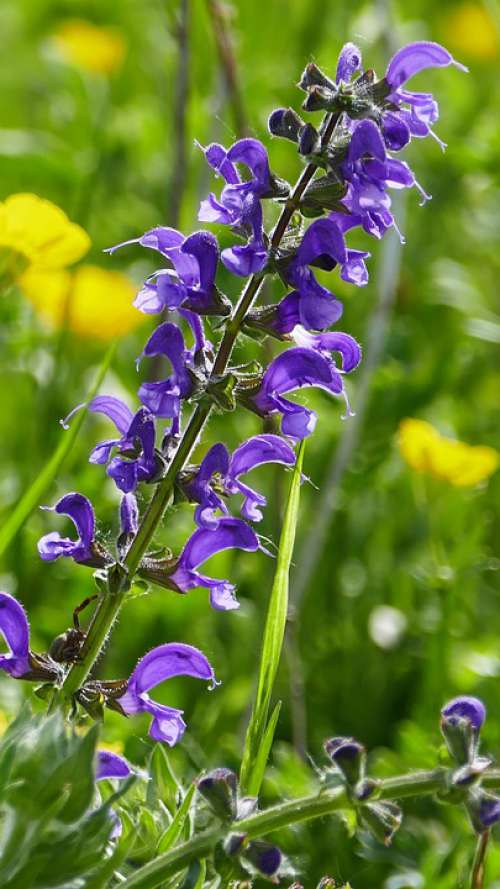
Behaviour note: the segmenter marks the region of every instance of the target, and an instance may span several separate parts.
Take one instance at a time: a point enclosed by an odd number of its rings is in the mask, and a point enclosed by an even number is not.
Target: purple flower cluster
[[[323,274],[337,269],[342,280],[359,288],[368,284],[367,251],[350,247],[345,237],[355,227],[378,239],[396,223],[391,213],[390,189],[417,187],[427,199],[407,164],[391,156],[413,138],[430,134],[439,112],[432,95],[407,91],[405,84],[415,74],[428,67],[456,64],[446,50],[436,44],[415,42],[394,55],[381,81],[362,67],[361,52],[350,43],[341,50],[334,82],[314,65],[308,65],[300,82],[306,111],[326,110],[327,116],[318,130],[290,109],[277,109],[268,120],[271,133],[295,142],[311,173],[294,189],[273,173],[265,146],[255,138],[242,138],[227,149],[215,142],[202,150],[210,167],[224,182],[219,195],[212,193],[200,204],[199,221],[229,227],[238,240],[221,252],[215,233],[201,230],[187,237],[172,227],[159,226],[108,251],[135,244],[159,253],[165,264],[148,276],[134,303],[142,313],[162,316],[136,363],[155,358],[156,376],[139,384],[137,408],[132,409],[115,395],[100,395],[89,401],[88,410],[110,421],[117,431],[93,447],[90,463],[102,466],[121,494],[119,531],[114,554],[99,541],[93,507],[82,493],[65,494],[52,509],[75,524],[77,539],[52,531],[39,540],[39,556],[48,562],[63,557],[99,569],[101,578],[122,569],[141,525],[137,493],[144,485],[162,484],[183,434],[188,405],[201,404],[223,407],[243,406],[262,419],[275,418],[282,434],[253,434],[230,454],[223,442],[213,444],[195,467],[182,465],[174,474],[173,495],[194,504],[194,531],[179,554],[160,558],[143,547],[137,574],[163,588],[183,594],[198,586],[208,589],[212,608],[224,611],[239,607],[232,582],[200,573],[200,565],[227,548],[253,552],[263,548],[251,523],[260,522],[267,498],[248,483],[247,474],[271,462],[289,468],[295,464],[294,445],[313,432],[317,418],[313,410],[289,396],[311,386],[343,400],[350,411],[344,379],[361,361],[361,348],[350,334],[328,329],[342,317],[342,302],[324,283]],[[213,670],[202,653],[187,645],[172,643],[156,647],[140,661],[120,694],[114,694],[111,705],[126,715],[147,711],[153,717],[151,736],[173,745],[185,728],[180,712],[153,702],[147,692],[172,675],[188,675],[214,682]],[[256,328],[288,344],[263,371],[245,374],[245,368],[230,365],[231,348],[224,353],[224,344],[243,324],[247,333]],[[228,272],[241,278],[252,276],[249,288],[254,295],[243,319],[235,312],[217,352],[211,339],[233,308],[216,283],[220,261]],[[0,666],[17,676],[27,672],[27,625],[22,610],[1,627],[12,651]],[[273,277],[282,289],[273,305],[253,306],[265,276]],[[278,227],[268,236],[264,225],[266,200],[284,204]],[[232,497],[240,497],[240,518],[230,514]],[[295,209],[300,222],[289,226]]]

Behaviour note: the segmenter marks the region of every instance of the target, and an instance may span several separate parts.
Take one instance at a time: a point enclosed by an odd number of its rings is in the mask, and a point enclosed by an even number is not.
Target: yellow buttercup
[[[496,450],[487,446],[471,446],[465,443],[442,436],[431,424],[419,419],[407,418],[400,423],[398,441],[401,454],[410,467],[419,472],[426,473],[457,486],[472,486],[490,477],[499,466],[500,456]]]
[[[64,60],[94,74],[110,75],[121,66],[125,53],[126,45],[122,34],[116,29],[108,27],[99,27],[87,21],[78,19],[71,19],[62,22],[52,36],[53,43]]]
[[[104,340],[124,335],[134,329],[146,319],[132,304],[136,293],[136,288],[126,276],[119,272],[106,270],[93,265],[81,265],[73,272],[64,270],[54,273],[34,270],[25,274],[21,282],[23,291],[35,308],[38,314],[53,328],[65,326],[76,334]]]

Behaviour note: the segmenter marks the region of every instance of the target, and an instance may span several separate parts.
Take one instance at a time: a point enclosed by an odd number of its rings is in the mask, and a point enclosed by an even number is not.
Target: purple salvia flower
[[[212,488],[214,476],[222,482],[227,474],[229,467],[229,454],[226,448],[221,442],[211,447],[203,459],[196,474],[183,484],[183,489],[190,501],[198,503],[195,512],[195,521],[200,528],[213,529],[217,527],[219,520],[215,514],[218,510],[227,515],[228,510],[222,498]]]
[[[333,220],[325,218],[313,222],[305,233],[296,255],[287,268],[285,274],[287,279],[298,291],[300,296],[299,305],[300,322],[308,329],[324,329],[339,319],[342,313],[342,304],[331,292],[318,283],[310,267],[314,266],[331,271],[337,264],[342,265],[347,262],[347,252],[342,232]]]
[[[127,777],[132,774],[132,769],[126,759],[116,753],[106,750],[97,750],[97,759],[95,779],[97,781],[108,779],[122,779]]]
[[[398,106],[397,110],[384,112],[382,116],[382,131],[387,146],[392,150],[400,150],[409,142],[412,135],[420,138],[430,135],[444,148],[446,147],[431,129],[431,125],[437,121],[439,116],[438,105],[431,94],[407,91],[401,88],[408,80],[421,71],[431,67],[446,67],[453,65],[463,71],[468,70],[465,66],[455,60],[445,48],[436,43],[422,41],[409,44],[397,52],[390,61],[385,74],[385,79],[392,91],[388,99],[391,104]]]
[[[206,149],[202,149],[210,166],[227,181],[218,200],[213,193],[201,204],[198,218],[202,221],[230,225],[250,233],[251,237],[246,245],[232,247],[223,251],[221,257],[223,262],[234,274],[245,276],[262,270],[267,261],[267,253],[264,241],[262,214],[260,198],[273,195],[273,184],[266,148],[256,139],[245,138],[238,141],[228,150],[216,143],[209,145]],[[249,169],[252,175],[248,180],[242,180],[234,164],[242,163]]]
[[[29,626],[27,617],[23,607],[14,597],[5,592],[0,592],[0,632],[9,648],[9,652],[0,654],[0,668],[15,678],[21,678],[32,671],[29,653]]]
[[[193,366],[194,355],[192,351],[186,349],[182,332],[175,324],[164,322],[153,333],[146,344],[140,360],[144,357],[164,356],[168,359],[174,371],[166,380],[142,383],[138,391],[139,397],[143,403],[154,416],[166,418],[174,418],[179,416],[180,412],[181,400],[188,397],[193,392],[193,379],[189,372],[189,368]]]
[[[218,510],[227,515],[227,507],[219,493],[214,490],[212,483],[216,482],[222,495],[241,494],[245,498],[240,512],[247,521],[261,521],[262,515],[260,508],[265,506],[267,502],[264,496],[240,481],[240,477],[257,467],[270,462],[280,463],[291,466],[295,463],[295,454],[289,444],[277,435],[261,434],[250,438],[235,450],[231,458],[223,443],[215,444],[207,453],[195,475],[183,483],[183,489],[190,500],[199,504],[195,512],[196,523],[203,528],[216,528],[221,520],[215,514]]]
[[[282,433],[299,441],[311,434],[315,428],[317,417],[314,411],[283,398],[284,394],[302,388],[312,386],[324,389],[332,394],[342,396],[346,400],[342,374],[353,370],[359,360],[360,352],[354,340],[346,334],[337,333],[314,336],[315,348],[297,347],[283,352],[272,361],[265,373],[258,392],[250,397],[254,408],[260,415],[267,416],[277,412],[282,414]],[[329,354],[329,350],[340,352],[345,362],[341,372]],[[327,345],[323,337],[335,337],[335,345]],[[319,349],[320,340],[324,345]]]
[[[467,720],[475,731],[479,731],[485,721],[486,715],[486,710],[484,705],[480,699],[470,696],[460,696],[451,700],[442,708],[441,713],[442,717],[451,724],[460,720]]]
[[[75,526],[78,536],[76,540],[62,536],[57,532],[51,532],[43,536],[38,543],[38,550],[41,557],[44,561],[53,561],[61,557],[72,557],[76,562],[94,566],[101,566],[103,562],[103,555],[95,545],[95,516],[91,502],[83,495],[79,493],[69,493],[61,498],[54,507],[41,507],[45,510],[68,516]]]
[[[154,418],[147,409],[141,407],[134,415],[121,400],[113,396],[99,396],[89,401],[88,410],[94,413],[102,413],[113,422],[121,434],[121,438],[105,440],[94,448],[89,459],[90,463],[105,464],[110,460],[111,452],[115,447],[120,455],[112,458],[107,468],[107,473],[123,493],[133,492],[140,481],[150,481],[157,471],[157,463],[155,453],[155,431]]]
[[[239,492],[245,498],[240,512],[246,520],[257,522],[262,521],[262,514],[261,509],[267,505],[266,497],[240,481],[240,476],[245,475],[256,467],[269,463],[280,463],[290,467],[295,464],[296,456],[289,444],[277,435],[269,434],[260,434],[252,437],[235,449],[231,458],[225,481],[226,492],[234,494]]]
[[[209,589],[211,606],[217,610],[233,610],[240,606],[234,595],[235,586],[227,580],[215,579],[199,573],[196,569],[215,554],[224,550],[235,548],[253,552],[259,549],[259,541],[254,531],[241,520],[230,517],[221,518],[215,529],[200,528],[196,530],[187,542],[169,574],[167,583],[173,589],[182,593],[199,586]]]
[[[156,250],[172,263],[174,269],[162,269],[154,273],[146,282],[133,303],[141,311],[147,314],[156,314],[166,309],[177,309],[183,307],[200,314],[219,314],[224,304],[215,286],[215,279],[219,255],[218,241],[212,233],[204,231],[195,232],[187,238],[175,229],[166,227],[158,227],[147,232],[140,238],[128,241],[109,249],[110,253],[124,246],[136,243]]]
[[[178,643],[168,643],[157,647],[149,652],[140,660],[129,678],[126,692],[116,700],[123,712],[129,716],[142,712],[148,712],[153,718],[149,733],[154,740],[163,741],[172,746],[178,742],[184,733],[186,725],[182,717],[183,711],[160,704],[151,699],[148,692],[166,680],[181,675],[190,676],[208,681],[213,688],[216,683],[214,672],[205,655],[197,649],[189,645]]]

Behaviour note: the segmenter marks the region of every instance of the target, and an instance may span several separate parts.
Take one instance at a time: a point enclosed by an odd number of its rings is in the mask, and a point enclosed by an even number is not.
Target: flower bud
[[[267,842],[258,840],[250,842],[242,854],[242,857],[248,861],[259,873],[267,877],[274,877],[277,873],[281,865],[282,857],[279,848]]]
[[[481,789],[476,789],[470,793],[466,805],[467,810],[473,826],[476,832],[481,833],[488,829],[494,824],[500,821],[500,798]]]
[[[342,774],[347,784],[353,787],[364,778],[366,758],[366,753],[365,749],[356,739],[349,737],[335,737],[326,741],[324,745],[325,751]]]
[[[272,135],[288,139],[293,142],[298,142],[300,130],[304,126],[304,122],[296,112],[291,108],[279,108],[272,112],[268,120],[268,126],[269,130]]]
[[[466,696],[462,696],[453,699],[444,706],[441,712],[441,730],[451,756],[461,764],[470,763],[474,759],[479,737],[479,732],[484,722],[486,713],[483,703],[477,698]]]
[[[361,816],[364,823],[373,836],[385,845],[389,846],[394,835],[401,825],[402,819],[402,812],[398,805],[391,802],[381,801],[366,804],[362,809]]]
[[[314,86],[320,86],[328,88],[334,92],[336,89],[336,84],[325,75],[315,63],[312,62],[307,65],[302,74],[298,85],[302,90],[307,90]]]
[[[223,821],[231,821],[236,818],[237,810],[237,800],[238,780],[236,774],[231,770],[224,768],[217,768],[199,778],[197,786],[199,791],[209,804],[215,814]]]
[[[299,152],[302,156],[307,157],[318,153],[321,148],[321,139],[319,133],[313,125],[308,123],[301,130],[299,137]]]

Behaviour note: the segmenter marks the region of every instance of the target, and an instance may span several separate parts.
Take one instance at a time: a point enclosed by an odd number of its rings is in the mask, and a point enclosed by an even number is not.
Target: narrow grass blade
[[[196,787],[193,782],[188,789],[185,796],[172,821],[159,840],[157,848],[157,854],[164,853],[173,846],[180,836],[189,813],[190,807]]]
[[[50,458],[7,519],[0,531],[0,558],[4,554],[31,513],[40,504],[74,445],[83,424],[87,412],[84,407],[75,417],[69,430],[63,433],[59,444]],[[87,398],[87,402],[91,400],[99,389],[113,358],[116,348],[116,340],[108,348]]]
[[[261,656],[256,698],[246,736],[240,779],[242,793],[258,796],[261,785],[279,711],[275,710],[268,725],[268,714],[283,645],[288,607],[289,574],[293,551],[299,510],[301,475],[304,446],[303,442],[299,448],[297,461],[293,474],[281,535],[274,580],[269,603]]]

